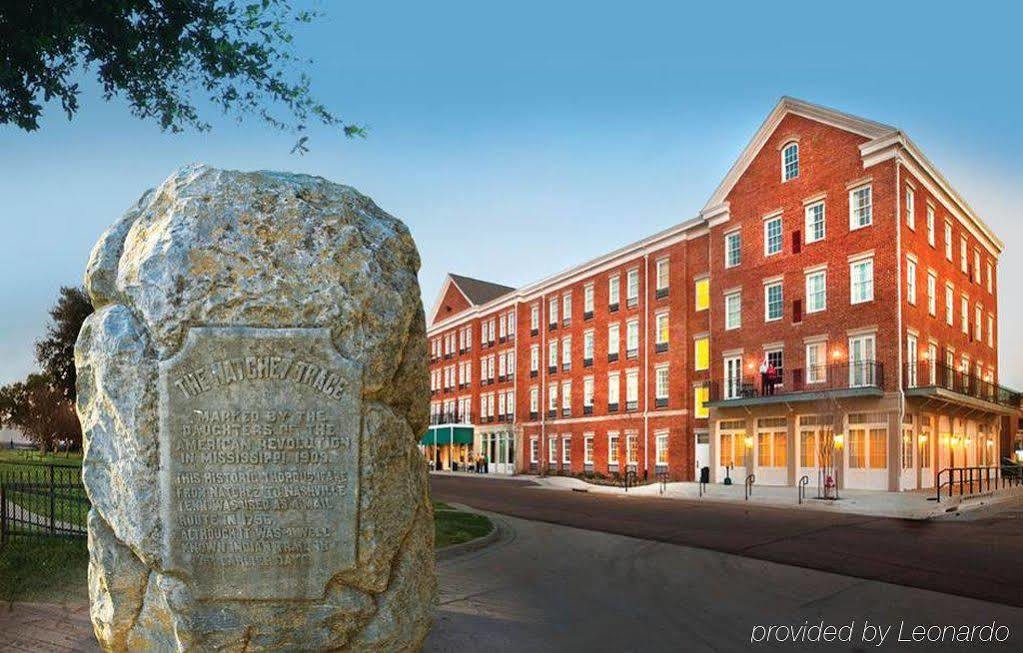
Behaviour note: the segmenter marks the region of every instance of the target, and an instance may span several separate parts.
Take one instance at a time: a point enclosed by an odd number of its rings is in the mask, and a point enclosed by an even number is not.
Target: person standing
[[[761,363],[759,368],[760,378],[761,395],[767,395],[769,392],[768,365],[768,361],[765,355],[764,359]]]
[[[777,369],[773,363],[768,363],[767,373],[768,395],[774,395],[774,387],[777,381]]]

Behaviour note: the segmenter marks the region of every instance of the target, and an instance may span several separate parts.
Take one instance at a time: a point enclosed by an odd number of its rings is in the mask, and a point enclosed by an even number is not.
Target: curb
[[[452,545],[436,550],[436,558],[438,562],[447,560],[480,550],[498,541],[501,537],[501,529],[498,523],[493,517],[460,504],[449,504],[461,511],[481,515],[485,517],[491,522],[492,528],[487,534],[469,541]]]

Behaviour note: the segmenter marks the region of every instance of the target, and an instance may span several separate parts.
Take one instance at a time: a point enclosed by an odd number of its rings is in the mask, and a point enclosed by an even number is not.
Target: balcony
[[[474,414],[470,412],[466,413],[455,412],[443,412],[430,415],[430,425],[457,424],[474,424]]]
[[[1012,413],[1020,410],[1023,405],[1023,395],[1016,391],[942,364],[921,361],[906,364],[903,383],[907,396],[925,397],[952,403],[1004,413]]]
[[[758,373],[731,380],[709,382],[709,397],[708,406],[729,407],[779,403],[788,403],[850,397],[883,397],[884,376],[882,363],[878,361],[863,361],[852,363],[842,363],[784,370],[780,383],[775,383],[773,389],[763,387]]]

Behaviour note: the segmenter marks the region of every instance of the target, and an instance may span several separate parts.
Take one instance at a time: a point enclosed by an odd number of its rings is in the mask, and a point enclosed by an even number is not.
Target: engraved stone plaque
[[[192,327],[179,353],[159,364],[160,418],[160,485],[165,569],[188,579],[196,599],[320,599],[330,575],[355,567],[358,529],[361,380],[358,366],[340,355],[331,342],[329,328]]]

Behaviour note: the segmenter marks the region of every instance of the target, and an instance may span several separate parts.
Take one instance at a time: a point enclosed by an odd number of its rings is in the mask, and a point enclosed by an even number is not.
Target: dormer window
[[[784,146],[782,150],[782,162],[783,182],[788,181],[797,177],[799,173],[799,148],[798,143],[793,142]]]

